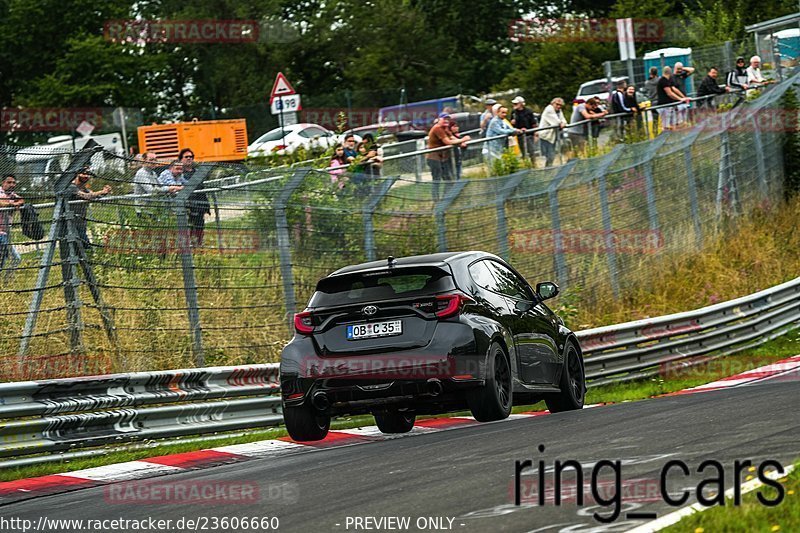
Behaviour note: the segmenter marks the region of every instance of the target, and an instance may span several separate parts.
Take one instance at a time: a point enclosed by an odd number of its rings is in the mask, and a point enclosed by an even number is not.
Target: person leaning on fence
[[[328,172],[331,177],[331,181],[338,189],[342,189],[347,181],[347,178],[344,174],[349,164],[344,155],[344,147],[341,143],[335,145],[334,150],[334,154],[329,163],[328,168],[329,168]]]
[[[758,56],[752,56],[750,60],[750,65],[746,70],[747,78],[747,82],[751,90],[755,88],[762,87],[771,83],[775,83],[775,80],[768,79],[763,76],[760,69],[761,63],[761,58]]]
[[[658,68],[654,66],[649,68],[649,77],[644,84],[644,89],[647,97],[651,105],[655,105],[658,95],[657,88],[658,80],[659,82]],[[658,113],[651,111],[650,115],[652,123],[652,128],[654,132],[658,130]]]
[[[16,185],[16,180],[14,174],[6,174],[0,186],[0,272],[4,269],[6,261],[10,258],[9,268],[6,273],[6,279],[8,279],[8,275],[15,270],[21,261],[21,257],[12,244],[11,239],[11,234],[12,220],[16,211],[20,209],[24,204],[24,199],[14,192]]]
[[[78,238],[85,249],[89,249],[91,243],[88,236],[87,227],[87,219],[88,203],[96,200],[109,194],[113,191],[110,186],[106,185],[99,191],[93,191],[89,188],[89,184],[92,174],[87,166],[78,171],[77,176],[66,190],[66,197],[69,204],[69,208],[74,215],[75,228],[78,234]]]
[[[627,89],[627,84],[624,80],[618,82],[616,89],[612,95],[611,102],[612,113],[623,115],[616,118],[617,132],[619,140],[623,139],[628,128],[633,118],[633,115],[638,112],[638,106],[630,107],[626,93]]]
[[[600,108],[600,101],[598,97],[593,97],[585,102],[580,103],[573,106],[570,122],[570,126],[566,130],[575,151],[582,150],[585,146],[589,138],[594,139],[598,137],[600,129],[598,121],[608,114],[608,111]],[[592,122],[578,125],[578,123],[586,120],[591,120]]]
[[[518,96],[512,100],[513,110],[511,124],[516,128],[524,130],[531,130],[536,128],[538,123],[533,112],[525,106],[525,98]],[[522,150],[522,155],[534,162],[535,156],[535,144],[536,132],[526,132],[520,138],[520,143]]]
[[[714,102],[714,95],[724,94],[730,91],[730,87],[720,87],[717,82],[718,74],[718,69],[713,66],[709,68],[708,75],[704,78],[699,87],[697,93],[697,97],[704,97],[708,96],[710,98],[698,100],[698,108],[705,108],[712,110],[716,108],[716,104]]]
[[[516,142],[516,138],[509,137],[509,135],[523,133],[522,129],[513,127],[507,119],[508,111],[507,107],[500,107],[496,115],[489,123],[486,133],[486,139],[492,139],[487,141],[489,158],[490,163],[489,168],[490,174],[493,168],[494,162],[500,158],[505,147],[509,146],[512,139]],[[502,137],[495,139],[490,138],[500,136]]]
[[[562,111],[564,104],[564,99],[556,97],[547,105],[541,115],[540,128],[550,128],[541,131],[539,135],[542,154],[546,161],[545,166],[551,166],[555,159],[557,140],[561,133],[561,129],[565,128],[567,124]]]
[[[159,194],[173,194],[179,190],[180,186],[166,186],[159,183],[158,177],[154,169],[158,164],[156,155],[152,152],[147,152],[142,155],[141,166],[134,175],[133,184],[133,194],[135,195],[136,213],[141,217],[144,213],[144,208],[148,202],[148,197],[152,197]]]
[[[457,146],[453,150],[453,154],[455,165],[455,178],[458,182],[462,177],[463,151],[466,150],[466,145],[462,144]],[[456,138],[461,138],[460,129],[458,123],[455,121],[450,121],[449,131],[452,136]]]
[[[674,84],[672,78],[672,69],[668,66],[664,68],[662,77],[659,80],[657,87],[658,98],[656,103],[660,106],[668,104],[685,103],[689,103],[689,98],[685,97],[677,88]],[[665,107],[658,110],[663,129],[666,130],[672,130],[677,126],[675,110],[675,104],[669,107]]]
[[[452,172],[451,149],[442,149],[432,152],[426,153],[426,160],[432,175],[433,185],[432,193],[434,201],[438,201],[439,197],[439,193],[440,181],[452,181]],[[449,130],[450,114],[443,113],[438,116],[439,120],[430,130],[428,136],[428,149],[460,146],[465,147],[466,142],[470,140],[469,136],[459,138],[452,135]]]
[[[726,81],[726,86],[732,91],[746,91],[749,87],[747,80],[748,76],[744,57],[738,57],[734,69],[727,74]]]

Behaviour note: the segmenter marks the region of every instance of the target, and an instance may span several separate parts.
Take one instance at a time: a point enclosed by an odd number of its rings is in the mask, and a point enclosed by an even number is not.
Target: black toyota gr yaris
[[[294,317],[295,336],[281,353],[280,375],[285,425],[291,437],[299,441],[321,440],[327,435],[332,415],[372,413],[379,429],[385,433],[402,433],[412,430],[416,415],[440,413],[468,407],[477,421],[502,420],[509,415],[513,404],[529,404],[543,399],[551,412],[583,408],[586,383],[580,345],[575,335],[543,302],[558,293],[558,287],[552,282],[539,283],[535,290],[503,259],[484,252],[474,252],[444,253],[376,261],[342,268],[319,281],[306,309]]]

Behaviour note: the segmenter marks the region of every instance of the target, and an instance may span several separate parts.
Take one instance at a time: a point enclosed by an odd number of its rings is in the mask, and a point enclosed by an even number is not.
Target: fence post
[[[189,198],[201,184],[210,171],[211,167],[205,164],[200,164],[182,190],[177,193],[175,199],[175,212],[178,232],[176,242],[180,251],[185,297],[192,340],[192,347],[196,366],[201,367],[205,365],[197,288],[194,271],[193,252],[193,237],[188,218],[188,208]]]
[[[77,273],[78,257],[74,251],[76,247],[85,245],[79,241],[74,221],[74,214],[67,200],[59,224],[59,243],[63,285],[69,332],[70,330],[70,354],[81,354],[85,352],[82,343],[82,333],[85,326],[82,319],[82,304],[79,293],[81,283]]]
[[[762,136],[755,115],[751,120],[753,125],[758,176],[759,182],[759,186],[762,197],[762,199],[766,199],[768,196],[768,186],[766,176],[765,156],[763,150]]]
[[[506,260],[510,260],[510,252],[505,204],[507,200],[515,191],[521,182],[530,174],[527,170],[509,176],[502,189],[497,193],[496,198],[497,224],[497,238],[498,254]]]
[[[221,222],[218,202],[217,193],[213,192],[211,196],[213,204],[217,237],[217,242],[219,253],[223,255],[223,247],[221,231]]]
[[[371,261],[375,260],[376,254],[376,247],[374,235],[374,219],[373,221],[374,212],[378,205],[391,188],[398,178],[397,176],[391,176],[383,179],[381,184],[372,194],[365,205],[362,211],[362,216],[364,227],[364,245],[366,260]]]
[[[291,329],[293,321],[293,315],[296,311],[296,304],[291,253],[291,245],[286,211],[289,199],[294,192],[302,183],[308,173],[308,169],[296,169],[278,196],[275,202],[275,213],[277,236],[277,242],[280,259],[280,268],[283,285],[287,317]]]
[[[76,176],[78,170],[88,164],[93,154],[101,149],[94,140],[90,140],[81,152],[74,156],[68,167],[53,185],[53,191],[56,199],[52,219],[47,238],[47,246],[41,258],[36,283],[34,288],[25,323],[18,353],[18,368],[22,376],[25,368],[25,359],[35,327],[55,254],[56,243],[62,238],[59,232],[61,226],[60,222],[64,213],[66,201],[64,193]]]
[[[691,144],[684,149],[684,160],[686,171],[688,192],[690,204],[690,209],[693,222],[695,236],[696,246],[698,250],[702,249],[703,239],[702,227],[700,219],[696,185],[693,169],[691,150]]]
[[[554,238],[554,252],[555,270],[558,282],[563,283],[567,280],[568,274],[564,253],[563,236],[561,229],[560,214],[558,196],[558,190],[561,184],[566,178],[577,163],[579,159],[573,159],[559,169],[558,173],[548,187],[548,196],[551,215],[551,226]]]
[[[614,297],[619,299],[620,291],[619,282],[617,276],[616,256],[613,236],[613,232],[609,202],[608,197],[606,177],[605,176],[608,169],[622,153],[623,149],[623,145],[617,145],[596,170],[593,179],[597,179],[599,190],[599,195],[601,206],[602,221],[604,229],[604,238],[611,286]]]
[[[645,171],[645,179],[646,195],[648,211],[649,225],[651,230],[657,233],[660,229],[656,201],[656,195],[653,174],[653,166],[655,155],[667,140],[670,132],[666,132],[651,143],[646,154]]]
[[[722,207],[723,203],[727,198],[728,191],[725,190],[728,185],[729,161],[729,155],[728,132],[724,130],[721,135],[720,156],[718,172],[718,178],[715,208],[717,220],[722,217]]]
[[[441,200],[434,206],[434,214],[437,230],[437,248],[439,252],[444,252],[448,251],[446,238],[445,217],[445,212],[469,182],[467,179],[453,182],[444,182],[447,187],[446,191]]]

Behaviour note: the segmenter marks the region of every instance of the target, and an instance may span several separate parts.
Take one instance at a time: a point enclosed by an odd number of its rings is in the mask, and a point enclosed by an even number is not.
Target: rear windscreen
[[[410,298],[444,292],[455,289],[454,281],[449,272],[437,267],[412,267],[410,268],[396,268],[384,271],[341,275],[323,279],[317,284],[317,288],[309,303],[309,307],[321,307],[404,298]]]

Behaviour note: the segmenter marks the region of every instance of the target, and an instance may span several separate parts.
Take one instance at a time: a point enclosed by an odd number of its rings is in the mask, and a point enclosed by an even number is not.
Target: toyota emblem
[[[368,305],[363,308],[362,311],[363,314],[369,316],[375,315],[377,313],[378,309],[376,306],[372,305]]]

